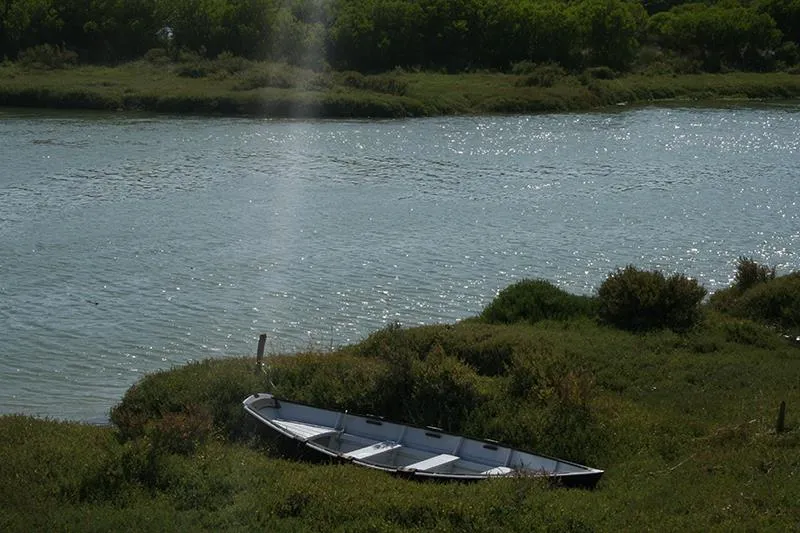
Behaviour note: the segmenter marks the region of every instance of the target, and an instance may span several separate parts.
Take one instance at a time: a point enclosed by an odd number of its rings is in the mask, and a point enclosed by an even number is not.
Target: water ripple
[[[799,148],[800,115],[794,107],[745,109],[647,109],[609,113],[492,117],[452,117],[397,121],[297,121],[146,117],[111,114],[4,114],[0,126],[0,166],[0,325],[4,333],[0,363],[0,411],[85,419],[102,417],[130,385],[147,372],[210,356],[252,354],[259,333],[267,332],[273,352],[356,342],[388,322],[415,324],[449,322],[479,313],[501,288],[522,277],[543,277],[575,293],[592,293],[610,270],[628,263],[691,274],[712,290],[729,284],[736,258],[748,254],[786,271],[799,269],[798,194],[793,163]]]

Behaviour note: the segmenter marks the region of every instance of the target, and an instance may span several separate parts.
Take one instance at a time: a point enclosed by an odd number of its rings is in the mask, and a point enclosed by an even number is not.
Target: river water
[[[479,313],[498,290],[522,278],[545,278],[572,292],[590,295],[613,269],[629,264],[695,276],[711,291],[729,285],[737,256],[748,255],[786,272],[800,269],[800,105],[729,109],[650,108],[586,114],[437,118],[387,121],[301,121],[0,110],[0,411],[79,420],[103,419],[125,390],[145,373],[209,357],[254,354],[259,333],[267,333],[269,352],[324,349],[358,341],[391,321],[406,325],[451,322]]]

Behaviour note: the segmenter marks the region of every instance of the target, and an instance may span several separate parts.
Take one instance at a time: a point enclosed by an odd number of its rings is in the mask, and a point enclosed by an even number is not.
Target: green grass
[[[748,73],[646,76],[634,74],[610,80],[600,80],[585,76],[566,76],[554,78],[551,86],[529,85],[530,76],[494,73],[452,74],[397,72],[366,76],[355,73],[317,73],[284,65],[252,63],[234,58],[209,61],[195,58],[194,62],[157,64],[139,61],[114,67],[80,66],[53,70],[30,68],[11,63],[0,63],[0,105],[34,107],[145,110],[157,112],[271,116],[376,117],[397,117],[454,114],[523,113],[592,109],[620,104],[637,104],[657,102],[797,98],[800,94],[800,76],[783,73],[752,74]]]
[[[673,531],[786,531],[800,528],[800,350],[768,325],[721,313],[707,303],[701,326],[680,334],[665,329],[636,334],[604,326],[588,315],[491,325],[475,318],[457,324],[404,328],[392,325],[335,352],[271,356],[262,371],[250,357],[208,360],[149,375],[129,390],[111,416],[117,427],[103,428],[13,416],[0,417],[0,531],[60,530],[369,531]],[[286,459],[272,441],[257,437],[254,424],[243,416],[240,401],[252,392],[272,389],[275,394],[320,405],[440,426],[604,468],[606,473],[595,491],[553,489],[532,478],[501,479],[471,484],[426,483],[404,480],[351,465],[322,464]],[[788,404],[787,430],[779,434],[774,429],[780,401]],[[747,289],[758,291],[783,277]]]
[[[404,328],[389,326],[358,343],[331,352],[271,356],[265,369],[257,371],[252,357],[208,360],[150,375],[130,389],[112,413],[113,427],[97,427],[14,416],[0,416],[0,531],[247,531],[623,531],[789,531],[800,527],[800,349],[780,335],[797,332],[797,273],[719,292],[703,308],[702,325],[680,334],[665,329],[636,334],[598,324],[595,305],[534,283],[532,293],[508,293],[479,317],[454,324]],[[786,74],[745,74],[645,77],[587,81],[568,76],[547,87],[527,86],[522,75],[393,73],[367,79],[336,72],[323,81],[308,73],[281,69],[186,78],[165,67],[136,63],[116,68],[78,68],[55,71],[22,70],[13,65],[0,65],[0,102],[7,105],[77,106],[213,113],[318,114],[332,116],[385,116],[578,109],[617,103],[683,99],[796,97],[800,92],[800,77]],[[606,469],[596,491],[554,489],[527,477],[470,484],[419,483],[352,466],[288,461],[270,441],[258,438],[240,403],[250,393],[272,389],[276,394],[313,404],[443,427]],[[774,429],[780,401],[788,403],[787,430],[779,435]]]

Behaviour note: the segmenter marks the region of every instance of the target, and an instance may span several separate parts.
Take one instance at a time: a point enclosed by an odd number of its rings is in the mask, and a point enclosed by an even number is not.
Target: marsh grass
[[[753,74],[747,73],[679,75],[631,75],[609,79],[599,71],[576,77],[547,65],[529,65],[518,69],[518,74],[486,73],[448,74],[400,71],[368,76],[350,72],[321,72],[275,63],[256,63],[225,55],[212,59],[186,56],[174,61],[162,53],[152,53],[147,59],[111,67],[71,66],[65,62],[60,69],[31,68],[21,63],[0,63],[0,105],[12,106],[106,109],[138,109],[160,112],[234,115],[352,117],[396,117],[456,114],[515,113],[579,110],[622,104],[701,100],[795,98],[800,94],[800,77],[786,73]]]

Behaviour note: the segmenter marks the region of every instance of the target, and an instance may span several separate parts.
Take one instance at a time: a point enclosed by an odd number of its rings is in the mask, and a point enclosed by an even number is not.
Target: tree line
[[[226,53],[254,60],[270,60],[317,68],[328,65],[336,69],[375,72],[396,68],[459,71],[474,69],[508,69],[517,62],[556,63],[569,70],[603,66],[619,71],[645,67],[652,69],[680,66],[684,71],[769,70],[796,65],[800,59],[800,0],[728,0],[688,3],[677,0],[139,0],[0,0],[0,57],[15,60],[28,49],[47,44],[74,51],[84,63],[113,63],[143,57],[149,50],[192,51],[211,58]]]

